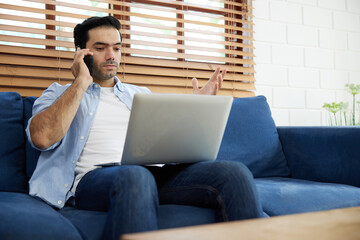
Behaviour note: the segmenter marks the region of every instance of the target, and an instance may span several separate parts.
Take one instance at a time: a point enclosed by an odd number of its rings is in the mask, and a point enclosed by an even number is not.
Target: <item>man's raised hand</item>
[[[211,95],[216,95],[220,88],[221,88],[223,80],[227,70],[225,69],[221,70],[221,69],[220,65],[215,71],[206,84],[200,89],[199,90],[198,84],[198,80],[195,78],[192,79],[193,91],[194,94]]]

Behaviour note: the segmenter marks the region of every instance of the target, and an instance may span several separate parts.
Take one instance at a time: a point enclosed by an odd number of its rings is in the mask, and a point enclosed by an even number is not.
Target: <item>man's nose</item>
[[[112,48],[108,48],[106,52],[106,57],[105,55],[106,59],[107,60],[114,60],[115,56],[114,52]]]

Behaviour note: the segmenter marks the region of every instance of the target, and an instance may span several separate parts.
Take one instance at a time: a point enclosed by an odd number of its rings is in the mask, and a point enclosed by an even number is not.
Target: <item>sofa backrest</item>
[[[27,180],[25,176],[25,159],[24,142],[25,136],[23,124],[23,104],[22,97],[17,92],[0,92],[0,191],[15,192],[27,192],[28,190]]]
[[[270,109],[264,96],[259,96],[255,97],[234,99],[227,125],[217,159],[222,160],[240,161],[248,167],[255,177],[288,176],[290,172],[284,156],[276,127],[271,115]],[[26,128],[28,120],[32,114],[32,107],[36,97],[28,97],[23,100],[19,94],[14,92],[8,92],[6,93],[0,93],[0,185],[0,191],[7,191],[28,192],[28,187],[27,183],[35,169],[40,152],[32,148],[25,135],[24,129]]]
[[[360,187],[360,159],[359,155],[360,139],[360,126],[305,126],[291,127],[283,126],[278,128],[280,138],[288,165],[291,171],[291,178],[322,182],[346,184]]]
[[[272,117],[270,109],[265,96],[255,96],[257,97],[242,98],[234,99],[222,142],[217,159],[222,160],[240,161],[248,167],[255,177],[280,177],[289,176],[290,172],[285,159],[276,126]]]

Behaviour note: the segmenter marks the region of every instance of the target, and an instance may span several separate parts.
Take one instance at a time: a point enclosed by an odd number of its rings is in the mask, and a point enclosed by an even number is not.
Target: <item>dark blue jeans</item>
[[[159,204],[174,204],[189,205],[215,209],[216,221],[229,221],[261,217],[262,211],[257,194],[252,175],[245,165],[238,162],[222,161],[210,161],[191,164],[167,165],[161,168],[130,165],[108,167],[94,170],[85,175],[78,185],[76,192],[76,207],[80,209],[103,211],[109,211],[103,239],[119,239],[120,234],[153,230],[158,229],[157,218]]]

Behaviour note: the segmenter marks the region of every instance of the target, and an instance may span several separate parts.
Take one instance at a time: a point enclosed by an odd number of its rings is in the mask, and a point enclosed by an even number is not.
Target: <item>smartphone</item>
[[[93,61],[94,63],[93,56],[91,55],[87,55],[84,57],[84,61],[88,68],[91,76],[93,76],[93,63],[94,65]]]

